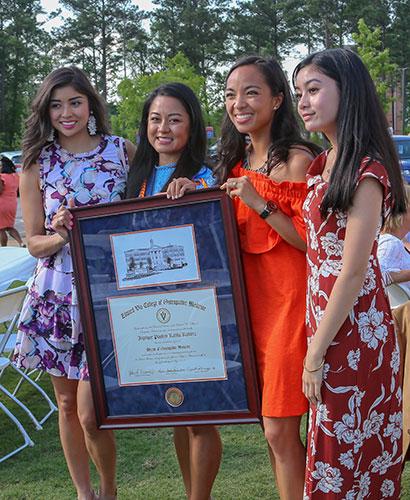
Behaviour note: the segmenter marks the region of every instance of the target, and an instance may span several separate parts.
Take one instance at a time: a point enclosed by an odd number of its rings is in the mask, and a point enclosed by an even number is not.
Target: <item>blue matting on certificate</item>
[[[106,394],[107,414],[112,417],[134,414],[155,415],[212,412],[246,411],[248,407],[242,359],[232,293],[232,286],[220,203],[216,201],[198,202],[187,207],[182,205],[163,207],[159,210],[150,209],[80,220],[80,226],[96,329],[99,354]],[[107,297],[123,297],[135,295],[164,294],[169,297],[176,291],[202,289],[209,287],[215,288],[227,377],[223,380],[214,380],[130,385],[120,385],[112,331]],[[169,281],[168,277],[188,269],[189,260],[176,248],[180,242],[175,238],[169,243],[153,236],[143,241],[139,232],[190,226],[194,227],[195,249],[200,271],[196,275],[195,264],[186,281],[156,284],[155,280],[162,281],[158,276],[165,276],[164,281]],[[114,256],[110,235],[115,234],[117,238],[135,232],[141,238],[135,250],[119,240],[124,248],[124,257],[120,255]],[[179,389],[183,395],[183,402],[174,407],[165,396],[169,388]],[[120,279],[117,275],[115,259],[125,258]],[[168,252],[158,265],[156,260],[158,253],[153,256],[149,253],[152,247],[157,252]]]

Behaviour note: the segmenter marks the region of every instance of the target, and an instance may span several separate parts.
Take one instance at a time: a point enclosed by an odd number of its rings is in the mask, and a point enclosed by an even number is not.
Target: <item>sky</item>
[[[297,46],[296,53],[290,56],[284,61],[283,66],[284,69],[287,73],[289,78],[291,77],[293,70],[296,65],[306,53],[303,46]],[[57,0],[41,0],[40,2],[43,8],[46,12],[48,14],[60,7],[60,2]],[[143,10],[151,10],[155,7],[151,0],[132,0],[134,4],[138,5],[139,8]],[[61,18],[56,18],[56,19],[49,21],[44,25],[45,29],[50,30],[54,27],[61,25]],[[45,21],[47,16],[47,15],[39,17],[41,21]],[[66,10],[62,13],[68,15]]]
[[[48,13],[54,11],[60,7],[60,2],[57,0],[39,0],[44,10]],[[142,10],[152,10],[154,7],[153,3],[149,0],[132,0],[132,3],[136,4]],[[57,17],[55,20],[49,21],[45,24],[45,29],[49,30],[53,27],[59,26],[62,22]],[[43,22],[47,17],[46,15],[40,18]],[[67,13],[65,9],[62,14]]]

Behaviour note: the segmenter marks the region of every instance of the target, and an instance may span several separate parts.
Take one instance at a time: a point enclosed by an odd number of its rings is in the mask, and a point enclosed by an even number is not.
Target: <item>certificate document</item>
[[[221,380],[227,379],[227,375],[220,322],[215,287],[172,291],[111,297],[107,298],[118,378],[119,386]]]

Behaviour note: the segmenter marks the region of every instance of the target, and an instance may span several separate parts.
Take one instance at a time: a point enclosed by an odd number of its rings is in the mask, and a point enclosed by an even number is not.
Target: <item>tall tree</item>
[[[57,51],[63,60],[70,63],[81,65],[91,76],[95,84],[105,98],[109,95],[110,87],[109,82],[113,82],[113,87],[116,79],[126,72],[127,64],[138,50],[145,54],[147,38],[142,24],[146,14],[129,0],[60,0],[61,4],[71,12],[72,17],[67,18],[63,26],[54,32],[58,42]]]
[[[368,27],[363,19],[360,19],[358,23],[358,31],[352,35],[353,38],[357,45],[357,50],[368,70],[375,84],[378,95],[386,112],[391,102],[391,98],[387,92],[390,88],[397,72],[397,66],[391,62],[390,57],[389,49],[382,50],[381,31],[379,27],[372,30]]]
[[[304,2],[303,12],[299,28],[302,42],[307,46],[309,52],[321,48],[341,47],[347,44],[351,43],[351,35],[356,29],[359,19],[363,18],[368,26],[372,28],[378,26],[382,28],[382,33],[384,33],[389,23],[389,7],[391,0],[308,0]]]
[[[392,12],[392,22],[387,32],[386,40],[386,44],[390,51],[392,59],[398,66],[399,68],[402,91],[404,124],[406,131],[410,131],[410,39],[410,2],[406,0],[393,1]]]
[[[154,53],[158,54],[156,61],[159,70],[163,67],[164,59],[175,56],[179,52],[183,52],[196,71],[204,78],[203,97],[203,104],[207,115],[214,104],[213,99],[218,93],[213,76],[221,66],[230,60],[229,51],[229,34],[227,18],[231,7],[231,0],[152,0],[158,7],[151,13],[151,31],[153,39]]]
[[[271,55],[279,60],[289,53],[296,43],[300,41],[299,19],[304,2],[299,0],[280,1],[276,0],[239,0],[235,9],[232,21],[232,35],[235,57],[247,54]]]
[[[8,0],[0,0],[0,148],[18,148],[21,137],[23,121],[27,114],[28,106],[34,85],[50,70],[51,62],[46,52],[50,46],[50,39],[36,18],[42,11],[39,0],[14,0],[12,9]]]
[[[386,44],[390,50],[392,58],[400,67],[410,66],[410,2],[407,0],[392,1],[392,21],[387,31]]]
[[[118,114],[112,118],[114,132],[127,138],[132,141],[136,141],[136,135],[139,125],[143,104],[149,93],[161,84],[171,82],[179,82],[188,85],[200,96],[203,86],[203,78],[195,72],[195,70],[186,57],[182,53],[178,53],[172,58],[168,59],[165,63],[163,70],[149,74],[143,74],[132,79],[125,79],[118,85],[118,92],[120,99],[117,108]]]

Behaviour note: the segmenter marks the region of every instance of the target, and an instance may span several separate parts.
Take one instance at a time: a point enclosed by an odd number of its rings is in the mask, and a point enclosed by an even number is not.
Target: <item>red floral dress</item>
[[[322,402],[318,407],[311,407],[308,438],[308,451],[304,499],[338,499],[342,500],[363,499],[398,499],[400,495],[402,436],[402,395],[399,379],[400,356],[389,304],[383,285],[377,256],[377,236],[374,242],[368,264],[366,278],[351,311],[327,351],[323,373]],[[307,338],[314,336],[325,309],[335,281],[342,268],[342,256],[348,215],[344,212],[330,211],[324,220],[319,213],[320,205],[329,185],[321,177],[327,153],[323,153],[312,164],[308,172],[308,195],[304,204],[304,216],[307,228],[308,246]],[[383,219],[389,214],[391,200],[390,185],[384,166],[365,157],[360,167],[357,185],[366,177],[376,178],[384,188]]]

